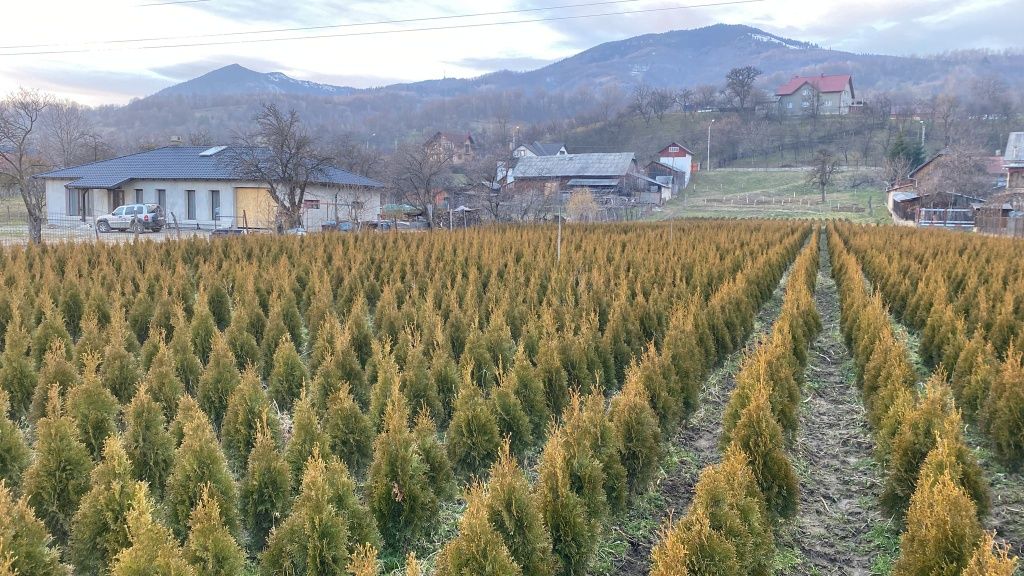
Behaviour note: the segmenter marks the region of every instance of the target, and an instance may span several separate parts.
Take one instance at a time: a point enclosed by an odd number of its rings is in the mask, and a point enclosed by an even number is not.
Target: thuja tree
[[[279,407],[284,410],[290,410],[293,403],[298,398],[307,377],[307,373],[304,365],[290,337],[281,340],[274,355],[273,368],[270,374],[268,391],[272,399],[276,401]]]
[[[237,506],[237,490],[224,456],[208,423],[202,419],[196,418],[185,424],[183,441],[175,454],[174,463],[166,485],[165,503],[171,527],[180,540],[187,536],[189,516],[201,498],[203,487],[209,483],[210,495],[218,501],[226,525],[233,534],[238,534],[239,524]]]
[[[985,533],[981,543],[976,550],[962,576],[1014,576],[1019,562],[1017,558],[1009,556],[1009,546],[1001,546],[996,544],[992,533]]]
[[[28,355],[29,337],[17,324],[12,322],[5,335],[5,346],[0,361],[0,387],[7,392],[9,399],[8,411],[13,419],[18,420],[27,416],[37,381],[37,373]]]
[[[489,402],[484,398],[482,390],[466,375],[462,383],[447,434],[447,448],[449,459],[457,475],[465,478],[482,473],[491,465],[496,457],[501,441],[500,433],[494,413]]]
[[[149,366],[144,382],[154,400],[158,402],[163,410],[165,418],[172,419],[175,415],[178,401],[184,392],[184,384],[177,374],[174,357],[170,348],[160,341],[155,355]]]
[[[631,494],[637,494],[643,492],[652,480],[658,469],[662,451],[661,442],[661,432],[656,414],[649,404],[647,392],[639,379],[635,366],[631,366],[626,376],[626,383],[621,393],[611,400],[611,418],[617,442],[621,452],[621,461],[626,471],[626,477]]]
[[[114,576],[196,576],[192,566],[188,564],[173,534],[154,517],[154,507],[146,490],[142,487],[136,487],[132,499],[131,509],[128,520],[128,530],[131,546],[121,551],[116,557],[110,573]]]
[[[215,427],[219,428],[227,407],[228,398],[240,381],[240,375],[235,362],[235,358],[225,339],[219,335],[215,335],[209,361],[201,378],[197,390],[196,399],[203,410],[209,416]]]
[[[20,428],[11,420],[7,417],[8,409],[7,391],[0,389],[0,480],[8,486],[18,487],[22,474],[31,461],[31,453]]]
[[[58,341],[53,344],[53,348],[46,354],[33,395],[30,413],[30,420],[35,421],[45,415],[52,391],[55,389],[58,396],[62,401],[66,399],[67,391],[77,384],[80,378],[76,368],[65,356],[62,342]]]
[[[328,400],[323,422],[323,428],[329,439],[330,451],[344,461],[347,466],[358,473],[362,472],[371,460],[375,430],[369,418],[360,408],[349,390],[348,385],[343,383],[338,391],[333,394]]]
[[[349,530],[349,552],[355,555],[360,545],[369,545],[379,549],[381,543],[381,536],[377,528],[373,515],[367,505],[360,499],[356,482],[343,462],[331,455],[326,461],[326,470],[331,498],[331,504],[340,515],[347,519]]]
[[[209,486],[205,486],[199,502],[190,517],[190,529],[185,548],[185,557],[194,568],[197,576],[234,576],[243,572],[245,557],[243,552],[226,526],[217,499],[211,497]]]
[[[400,549],[417,540],[436,516],[438,507],[437,500],[428,481],[428,470],[417,447],[416,440],[408,425],[408,407],[395,382],[383,420],[384,431],[375,440],[373,461],[370,468],[367,489],[369,503],[386,546],[392,549]]]
[[[433,419],[426,412],[422,411],[417,415],[413,432],[415,436],[417,448],[422,459],[426,466],[428,479],[435,495],[439,501],[446,501],[455,497],[457,487],[454,473],[446,451],[439,439],[438,431]]]
[[[134,477],[147,483],[154,494],[162,495],[165,482],[170,472],[174,456],[175,442],[166,428],[166,422],[161,408],[149,395],[147,387],[143,385],[125,411],[125,426],[124,439],[125,449],[132,464]]]
[[[107,574],[116,555],[130,544],[128,529],[128,517],[135,491],[143,485],[134,479],[132,465],[119,438],[112,436],[106,440],[103,452],[103,460],[92,472],[90,490],[82,499],[73,519],[70,544],[71,558],[78,574]]]
[[[81,440],[85,443],[94,459],[98,460],[104,448],[104,443],[108,437],[117,433],[117,417],[120,411],[120,404],[111,392],[101,384],[96,373],[98,358],[90,356],[85,359],[85,373],[81,381],[70,390],[68,396],[68,412],[74,420]]]
[[[273,528],[279,521],[287,516],[292,492],[290,470],[275,441],[265,430],[260,430],[257,434],[254,446],[250,453],[246,472],[240,487],[240,511],[243,523],[249,536],[248,547],[251,553],[256,554],[264,549],[268,536]]]
[[[343,574],[348,562],[349,529],[347,520],[340,515],[331,502],[331,492],[325,463],[318,452],[314,452],[303,475],[302,485],[291,515],[271,533],[267,548],[261,557],[261,573],[268,575],[285,574],[307,575],[322,574]]]
[[[485,507],[488,520],[503,541],[513,559],[522,569],[523,573],[533,576],[548,576],[555,573],[557,562],[552,551],[551,537],[545,523],[537,501],[531,492],[530,482],[512,454],[507,441],[499,453],[498,459],[490,470],[489,480],[485,488]]]
[[[993,381],[986,410],[986,426],[993,440],[1000,459],[1012,469],[1019,469],[1024,463],[1024,368],[1021,352],[1011,344],[999,374]]]
[[[89,488],[89,476],[92,466],[92,461],[86,447],[78,440],[74,423],[64,412],[55,386],[51,391],[47,415],[38,422],[36,429],[35,459],[24,475],[23,492],[39,517],[43,520],[51,534],[61,543],[66,542],[70,533],[72,517],[81,499]]]
[[[143,374],[138,360],[125,346],[124,341],[131,335],[126,335],[122,329],[115,328],[103,353],[103,361],[101,369],[101,377],[103,385],[109,389],[117,398],[119,402],[128,403],[134,395]],[[120,327],[121,323],[115,323],[115,327]]]
[[[0,572],[12,575],[64,576],[70,573],[70,568],[60,563],[59,553],[51,545],[52,539],[45,526],[35,515],[25,498],[16,499],[7,485],[0,480],[0,518],[4,518],[0,525]],[[6,573],[1,568],[6,568]]]
[[[310,394],[305,390],[296,404],[292,414],[292,433],[285,450],[285,458],[291,472],[292,483],[294,488],[298,489],[306,463],[317,446],[329,447],[329,439],[323,431]]]
[[[982,537],[982,531],[973,502],[968,494],[962,490],[947,473],[936,479],[923,480],[914,494],[907,515],[907,528],[901,538],[900,555],[893,568],[893,576],[906,576],[923,574],[938,575],[960,575],[967,566]]]
[[[221,428],[221,437],[224,451],[233,469],[239,472],[244,470],[259,429],[264,426],[279,443],[281,436],[280,426],[276,412],[271,409],[270,402],[260,382],[259,377],[255,370],[249,369],[242,375],[240,383],[230,394]]]
[[[466,574],[489,576],[515,576],[523,573],[512,557],[501,536],[488,521],[484,495],[481,487],[477,486],[470,490],[468,507],[460,519],[458,536],[446,544],[439,555],[436,570],[437,576],[455,576]]]

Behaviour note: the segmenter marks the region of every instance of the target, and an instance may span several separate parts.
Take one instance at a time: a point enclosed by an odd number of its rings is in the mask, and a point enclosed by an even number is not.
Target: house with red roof
[[[433,156],[446,159],[453,165],[460,165],[473,160],[475,152],[474,148],[476,143],[471,133],[449,132],[439,131],[426,142],[424,146]]]
[[[786,116],[819,115],[843,115],[848,114],[855,97],[852,75],[828,75],[822,74],[818,76],[795,76],[776,90],[779,114]]]

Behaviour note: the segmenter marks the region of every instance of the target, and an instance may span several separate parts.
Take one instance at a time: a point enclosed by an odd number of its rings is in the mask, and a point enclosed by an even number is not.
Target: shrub
[[[359,498],[356,482],[343,462],[331,455],[326,463],[326,468],[332,504],[337,512],[348,521],[349,533],[349,553],[354,554],[360,545],[367,544],[379,549],[381,542],[381,537],[376,525],[373,515],[368,506]]]
[[[170,348],[161,342],[144,380],[145,384],[154,400],[158,402],[163,410],[165,418],[169,420],[175,416],[178,401],[184,392],[184,386],[175,369],[175,361]]]
[[[261,573],[269,575],[286,574],[342,574],[348,563],[348,544],[349,534],[347,520],[337,512],[331,502],[331,493],[325,464],[318,452],[314,452],[303,474],[302,486],[290,516],[271,532],[266,551],[261,556]]]
[[[204,365],[208,362],[209,356],[212,350],[212,344],[214,333],[219,329],[207,303],[207,299],[201,293],[197,301],[190,325],[188,337],[195,353]],[[176,334],[181,331],[176,330]]]
[[[427,413],[421,411],[416,420],[413,432],[416,439],[416,446],[427,469],[427,477],[436,497],[440,501],[450,500],[455,497],[456,489],[455,476],[444,446],[440,443],[436,426],[434,422]]]
[[[530,361],[523,346],[519,346],[514,359],[512,369],[505,377],[512,381],[513,389],[530,421],[532,439],[536,444],[542,441],[551,417],[545,395],[544,387],[537,370]]]
[[[223,330],[228,326],[231,321],[231,303],[230,298],[225,288],[221,282],[213,282],[206,293],[206,305],[218,329]],[[203,307],[200,305],[196,312],[201,312]],[[202,300],[203,292],[200,292],[200,300]]]
[[[240,487],[240,515],[249,535],[249,551],[255,554],[263,550],[272,528],[278,523],[279,519],[285,518],[290,504],[292,484],[290,470],[274,439],[264,428],[257,432],[254,446],[250,452],[246,472]]]
[[[221,436],[224,452],[234,470],[240,472],[244,470],[259,429],[265,427],[274,439],[280,443],[281,435],[280,426],[276,412],[272,410],[268,398],[261,385],[258,374],[249,368],[242,376],[239,385],[230,393],[221,429]]]
[[[69,568],[61,564],[59,554],[51,545],[52,539],[45,526],[35,515],[25,498],[16,501],[10,489],[4,482],[0,480],[0,518],[5,519],[0,524],[0,569],[4,568],[6,563],[6,574],[19,575],[61,576],[70,574]]]
[[[133,477],[146,482],[153,493],[159,496],[163,494],[164,486],[173,462],[175,445],[174,439],[166,429],[165,422],[161,408],[149,395],[147,388],[144,384],[125,411],[126,428],[124,434],[124,445],[133,469]]]
[[[535,489],[545,523],[551,531],[552,549],[562,568],[560,573],[573,576],[586,574],[595,551],[602,517],[590,510],[600,505],[587,499],[593,495],[603,501],[604,495],[601,485],[603,479],[599,463],[591,457],[585,459],[569,454],[561,431],[552,431],[540,458]],[[574,487],[582,480],[597,488],[578,493]]]
[[[133,479],[132,465],[121,442],[115,435],[106,440],[103,452],[103,461],[92,471],[90,491],[83,497],[72,522],[70,544],[70,556],[78,574],[106,574],[118,553],[130,545],[128,530],[128,518],[135,490],[143,485]]]
[[[32,455],[22,432],[16,424],[7,417],[8,409],[7,393],[0,388],[0,481],[11,487],[18,487],[23,472],[29,466]]]
[[[103,385],[112,392],[119,402],[124,403],[130,402],[136,391],[143,374],[138,361],[133,354],[126,349],[123,343],[126,336],[122,335],[116,328],[111,335],[109,342],[104,350],[101,377]]]
[[[768,399],[768,391],[760,385],[754,392],[749,404],[743,411],[731,435],[731,444],[746,455],[752,472],[765,498],[769,511],[777,517],[790,518],[795,514],[798,501],[798,481],[795,473],[783,448],[783,436],[782,429],[773,417]]]
[[[65,360],[71,360],[71,353],[73,346],[70,336],[58,311],[52,307],[52,303],[48,303],[49,307],[44,311],[45,316],[32,333],[31,344],[31,354],[36,366],[41,366],[45,355],[53,348],[55,344],[60,344],[59,348]]]
[[[509,448],[508,442],[505,442],[495,463],[490,470],[490,479],[485,488],[485,505],[488,520],[496,532],[500,535],[512,558],[522,569],[524,574],[535,576],[549,576],[555,573],[557,562],[553,554],[551,538],[536,500],[531,493],[530,483],[522,469],[518,465]]]
[[[51,394],[55,388],[58,396],[62,401],[66,399],[67,391],[77,384],[80,378],[76,368],[65,356],[62,342],[56,342],[53,349],[46,356],[33,394],[29,417],[33,422],[43,417],[46,413]]]
[[[556,343],[546,338],[541,343],[536,361],[538,373],[544,389],[549,413],[557,417],[563,410],[569,396],[568,377],[562,363]]]
[[[958,418],[949,418],[941,431],[936,433],[935,447],[929,452],[921,467],[917,484],[932,481],[946,475],[970,496],[978,512],[979,518],[984,517],[988,512],[990,501],[989,491],[981,468],[960,436],[960,422]]]
[[[516,394],[515,381],[504,375],[499,375],[499,385],[492,391],[492,405],[500,437],[510,439],[511,450],[519,457],[523,457],[533,443],[532,424],[525,408]]]
[[[100,383],[96,373],[96,364],[99,360],[94,357],[86,357],[85,375],[81,382],[73,387],[68,394],[68,411],[75,422],[79,437],[85,444],[94,460],[99,460],[104,448],[104,443],[108,437],[117,433],[116,420],[121,408],[116,398]]]
[[[234,322],[223,332],[222,336],[231,352],[236,367],[239,371],[252,367],[258,370],[264,369],[266,375],[260,349],[255,338],[243,325],[244,319],[237,317],[238,322]]]
[[[688,515],[674,525],[663,529],[659,543],[652,549],[652,565],[650,576],[687,576],[691,574],[743,574],[735,549],[723,535],[711,529],[709,518],[703,512],[698,510]]]
[[[194,345],[187,330],[184,329],[185,322],[184,315],[180,308],[176,313],[176,323],[179,327],[175,331],[170,343],[170,347],[174,362],[175,373],[184,386],[186,391],[194,395],[196,391],[203,372],[204,362],[196,355]],[[210,344],[212,349],[212,333]],[[206,359],[210,354],[208,349]]]
[[[1021,353],[1012,345],[1007,352],[1000,373],[994,380],[990,391],[985,420],[988,431],[993,440],[999,458],[1010,468],[1017,469],[1024,465],[1024,370]]]
[[[59,543],[66,543],[70,532],[72,517],[82,497],[89,490],[89,476],[92,464],[87,448],[78,440],[73,421],[63,413],[60,399],[57,393],[57,387],[52,387],[46,416],[39,420],[36,427],[35,459],[24,474],[22,490],[29,503]]]
[[[363,471],[369,463],[372,456],[373,443],[375,431],[369,418],[360,409],[350,392],[347,384],[342,384],[340,389],[329,398],[323,422],[323,429],[329,439],[329,447],[331,452],[343,460],[348,467],[358,473]]]
[[[196,507],[190,515],[190,530],[185,549],[185,557],[194,568],[197,576],[234,576],[242,573],[245,562],[244,554],[224,523],[217,500],[210,496],[209,486],[206,486]]]
[[[982,532],[974,505],[970,498],[947,473],[936,481],[922,483],[914,494],[907,515],[907,528],[901,538],[900,555],[893,568],[893,576],[929,575],[940,576],[956,576],[962,574],[982,538]]]
[[[380,568],[377,558],[378,553],[375,547],[368,545],[359,545],[351,556],[347,570],[354,576],[378,576],[380,572]],[[409,571],[407,562],[407,572],[406,576],[413,576],[413,572]],[[414,576],[421,576],[417,574]]]
[[[129,514],[128,527],[131,546],[121,551],[116,557],[111,572],[111,576],[195,576],[195,571],[186,561],[178,544],[171,532],[153,517],[153,507],[144,488],[137,486],[132,497],[132,506]]]
[[[5,346],[0,361],[0,389],[7,392],[9,400],[9,413],[13,419],[18,420],[28,415],[33,393],[37,384],[37,375],[34,367],[28,356],[28,336],[20,327],[12,326],[7,331],[5,338]]]
[[[963,572],[963,576],[1014,576],[1019,561],[1009,555],[1009,547],[997,545],[994,541],[993,534],[985,532],[981,542],[975,551],[967,567]]]
[[[301,481],[306,462],[311,457],[316,446],[329,447],[329,439],[321,429],[319,419],[308,393],[303,392],[295,406],[292,416],[292,433],[285,450],[285,459],[291,471],[292,484],[293,488],[297,489]]]
[[[630,367],[626,375],[626,382],[622,392],[611,400],[611,420],[615,431],[616,443],[620,448],[621,454],[620,458],[626,472],[626,477],[631,494],[640,494],[648,487],[658,469],[662,453],[661,433],[656,415],[648,402],[647,392],[639,380],[635,365]]]
[[[307,377],[306,369],[291,339],[286,338],[281,340],[274,355],[273,368],[270,374],[268,390],[271,397],[282,410],[288,411],[301,392],[304,383]]]
[[[175,453],[174,462],[166,486],[165,504],[168,510],[168,519],[172,529],[178,538],[182,540],[188,535],[188,519],[201,497],[204,487],[209,484],[210,496],[218,501],[226,525],[233,534],[237,534],[239,527],[237,504],[237,490],[224,456],[208,423],[202,419],[196,418],[185,424],[183,441]]]
[[[235,364],[235,360],[225,339],[217,335],[214,339],[210,359],[198,384],[196,398],[198,404],[209,417],[215,428],[219,428],[227,407],[228,398],[240,381],[240,374]]]
[[[464,478],[479,474],[488,468],[494,461],[501,441],[498,427],[494,412],[478,386],[469,378],[467,373],[461,386],[447,434],[447,448],[449,459],[457,476]]]
[[[567,449],[574,463],[581,465],[579,487],[592,506],[593,513],[603,516],[610,511],[617,513],[624,508],[628,491],[626,472],[620,458],[620,447],[606,409],[603,395],[598,390],[585,398],[573,395],[563,417],[563,425]],[[601,474],[590,474],[590,458],[595,459]],[[603,498],[589,491],[595,487],[603,491]],[[599,483],[591,484],[591,480]]]
[[[468,574],[487,576],[513,576],[522,574],[520,567],[516,564],[501,537],[488,521],[484,502],[485,498],[481,487],[477,486],[472,488],[468,497],[469,503],[459,522],[459,535],[444,546],[439,555],[436,570],[437,576],[457,576]]]
[[[373,461],[370,468],[367,489],[369,504],[387,548],[399,549],[418,538],[436,516],[438,510],[436,497],[429,484],[429,471],[417,448],[415,438],[408,427],[408,408],[395,382],[383,421],[384,429],[374,442]]]

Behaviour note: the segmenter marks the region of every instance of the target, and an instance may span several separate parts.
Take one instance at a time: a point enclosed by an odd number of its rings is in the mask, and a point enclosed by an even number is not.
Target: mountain
[[[233,64],[212,71],[196,78],[164,89],[156,93],[154,97],[169,96],[221,96],[263,94],[309,96],[339,96],[353,93],[356,89],[294,79],[280,72],[263,73],[254,71],[237,64]]]

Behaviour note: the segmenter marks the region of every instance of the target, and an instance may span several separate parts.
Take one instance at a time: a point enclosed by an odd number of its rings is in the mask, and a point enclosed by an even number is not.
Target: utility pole
[[[707,148],[707,158],[706,156],[707,164],[707,170],[710,171],[711,169],[711,132],[712,126],[716,119],[712,118],[710,123],[708,127]]]
[[[560,264],[561,252],[562,220],[562,203],[561,192],[559,192],[559,205],[558,218],[557,241],[557,263],[558,261]]]
[[[922,120],[918,120],[921,125],[921,145],[922,151],[924,150],[926,137],[926,123]]]

